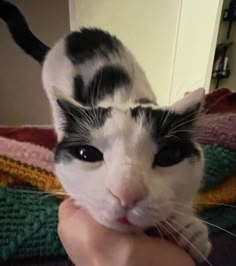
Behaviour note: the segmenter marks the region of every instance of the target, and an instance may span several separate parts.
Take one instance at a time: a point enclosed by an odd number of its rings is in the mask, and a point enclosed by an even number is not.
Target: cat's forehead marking
[[[74,79],[74,94],[75,100],[81,103],[86,105],[97,104],[98,101],[100,101],[109,96],[113,96],[117,90],[127,90],[131,84],[131,80],[128,73],[122,66],[118,65],[113,65],[109,64],[104,66],[97,71],[92,78],[88,83],[86,87],[84,83],[83,78],[78,74]]]
[[[140,98],[134,102],[138,103],[136,104],[154,104],[155,106],[156,103],[154,101],[147,98]]]

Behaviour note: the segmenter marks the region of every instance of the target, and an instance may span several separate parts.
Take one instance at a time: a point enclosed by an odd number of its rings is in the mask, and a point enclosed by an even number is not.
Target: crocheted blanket
[[[54,192],[63,190],[61,185],[54,174],[53,159],[53,147],[37,145],[37,134],[33,133],[41,131],[45,133],[43,129],[39,129],[21,128],[24,133],[32,131],[34,139],[29,138],[24,142],[9,137],[14,129],[2,132],[5,137],[0,137],[0,237],[0,260],[12,257],[18,258],[30,256],[50,256],[65,255],[64,251],[57,236],[56,230],[57,226],[57,211],[60,201],[56,196],[49,196],[43,192]],[[202,189],[203,192],[199,193],[196,199],[195,206],[202,218],[211,223],[216,223],[217,219],[217,225],[227,228],[236,223],[235,219],[231,219],[233,213],[231,208],[211,208],[214,206],[218,206],[219,202],[226,204],[236,201],[236,151],[226,149],[216,145],[207,144],[202,146],[206,157],[206,167]],[[217,232],[217,228],[210,230],[211,233]],[[53,130],[51,130],[51,139],[54,134]],[[38,139],[42,140],[39,133]]]
[[[53,149],[56,143],[56,136],[52,129],[25,127],[21,128],[0,128],[0,250],[0,265],[2,260],[32,257],[37,256],[66,256],[57,235],[57,212],[61,199],[52,194],[63,189],[54,174],[53,159]],[[205,172],[201,188],[195,200],[194,205],[200,217],[209,223],[210,234],[214,235],[219,230],[219,226],[227,230],[236,224],[236,132],[235,127],[236,113],[216,115],[212,114],[204,117],[199,123],[196,130],[196,137],[202,144],[206,160]],[[216,223],[216,227],[210,225]],[[212,101],[208,100],[211,105]]]

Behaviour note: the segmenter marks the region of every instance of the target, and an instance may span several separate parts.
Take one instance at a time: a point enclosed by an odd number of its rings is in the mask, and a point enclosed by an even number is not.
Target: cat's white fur
[[[197,161],[187,159],[171,167],[150,167],[154,154],[158,151],[158,147],[150,136],[150,132],[142,126],[142,120],[138,124],[131,118],[127,108],[135,104],[134,100],[140,97],[146,97],[155,101],[155,97],[143,72],[132,55],[128,50],[124,50],[124,57],[109,56],[109,64],[121,64],[134,79],[130,95],[117,93],[113,98],[109,97],[100,102],[98,106],[113,106],[112,114],[106,121],[104,126],[92,132],[92,144],[104,153],[104,161],[93,164],[75,159],[69,162],[61,161],[55,165],[57,175],[67,193],[74,199],[76,204],[87,208],[97,221],[111,228],[124,231],[135,230],[157,224],[164,220],[171,221],[169,217],[174,216],[175,222],[184,225],[191,221],[195,227],[191,237],[188,232],[189,241],[193,241],[200,253],[193,249],[194,256],[201,260],[208,255],[210,248],[206,227],[194,216],[191,206],[194,197],[198,189],[203,173],[203,156]],[[58,106],[55,101],[58,96],[53,91],[54,86],[62,90],[66,97],[72,97],[72,84],[75,74],[82,74],[85,84],[89,82],[99,68],[107,63],[107,59],[97,56],[86,62],[75,67],[65,54],[64,37],[51,49],[46,58],[43,67],[43,84],[51,103],[58,139],[62,139],[64,133],[61,129],[61,122],[63,118],[60,114]],[[201,102],[204,96],[203,90],[199,90],[187,96],[171,108],[181,113],[194,103]],[[129,208],[124,208],[116,194],[121,193],[124,197],[130,195],[142,199]],[[118,222],[117,218],[127,216],[129,220],[134,226],[125,225]],[[186,215],[184,224],[182,218],[175,210]],[[186,231],[182,230],[182,234],[186,235]]]

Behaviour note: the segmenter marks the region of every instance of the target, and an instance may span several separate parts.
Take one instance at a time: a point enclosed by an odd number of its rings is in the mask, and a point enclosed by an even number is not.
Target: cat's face
[[[66,192],[74,199],[76,204],[85,207],[98,222],[112,228],[125,231],[141,229],[153,226],[168,218],[172,215],[177,203],[184,204],[189,204],[197,191],[201,179],[203,168],[203,159],[200,149],[192,140],[192,132],[194,125],[194,121],[199,110],[201,98],[198,92],[168,109],[161,109],[154,105],[138,105],[123,109],[99,107],[93,109],[84,107],[63,99],[57,100],[61,110],[63,136],[62,136],[55,152],[56,166],[56,172]]]

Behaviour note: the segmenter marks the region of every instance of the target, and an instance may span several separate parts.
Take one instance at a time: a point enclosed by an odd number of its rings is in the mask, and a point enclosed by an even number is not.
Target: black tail
[[[44,44],[38,39],[34,35],[29,28],[25,19],[19,10],[15,6],[8,2],[3,0],[0,0],[0,18],[4,20],[6,23],[12,36],[15,41],[25,52],[31,56],[40,63],[42,63],[49,49],[49,47]]]

